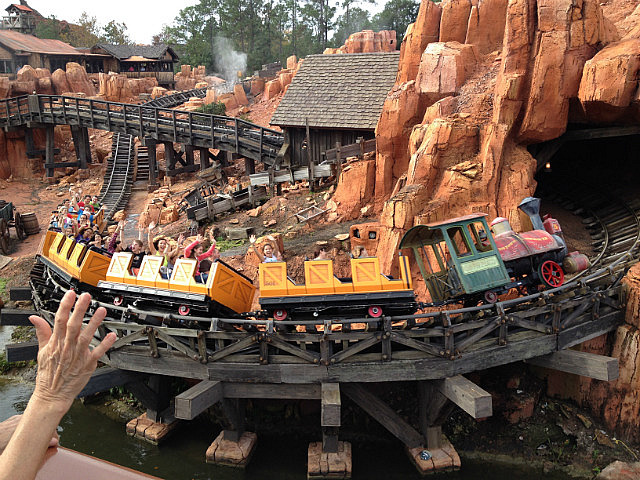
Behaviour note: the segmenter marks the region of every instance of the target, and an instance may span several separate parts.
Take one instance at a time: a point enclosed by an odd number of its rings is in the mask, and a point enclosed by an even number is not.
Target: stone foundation
[[[326,479],[347,479],[351,478],[352,470],[352,462],[351,443],[339,441],[338,444],[338,452],[334,453],[322,453],[322,442],[310,443],[308,450],[308,455],[307,478],[315,480]]]
[[[146,413],[129,421],[126,426],[126,431],[128,435],[134,436],[157,446],[161,442],[178,426],[180,422],[177,419],[170,423],[154,422],[148,419]]]
[[[255,448],[257,441],[257,435],[252,432],[244,432],[237,443],[236,442],[224,439],[224,433],[222,431],[206,451],[206,462],[215,464],[240,468],[244,468],[250,460]]]
[[[441,447],[436,449],[427,450],[431,456],[429,460],[424,460],[419,456],[423,450],[422,446],[406,450],[411,460],[422,475],[447,471],[459,470],[461,463],[460,458],[452,445],[444,435],[442,439]]]

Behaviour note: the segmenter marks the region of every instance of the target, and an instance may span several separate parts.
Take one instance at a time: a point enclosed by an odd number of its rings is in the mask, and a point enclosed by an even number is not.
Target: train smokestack
[[[519,204],[518,208],[528,215],[532,223],[533,229],[538,230],[545,230],[542,220],[539,213],[541,200],[539,198],[531,197],[527,197]]]

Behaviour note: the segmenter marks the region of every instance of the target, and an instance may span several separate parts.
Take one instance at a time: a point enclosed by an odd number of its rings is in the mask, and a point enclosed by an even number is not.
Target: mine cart
[[[0,200],[0,251],[5,254],[8,254],[9,248],[10,230],[11,227],[15,227],[17,238],[22,241],[26,236],[21,215],[15,209],[12,203]]]

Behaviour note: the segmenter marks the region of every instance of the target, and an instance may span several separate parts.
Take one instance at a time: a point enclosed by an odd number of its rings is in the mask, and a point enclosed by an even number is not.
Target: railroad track
[[[134,156],[134,145],[133,136],[125,134],[114,133],[112,140],[112,154],[108,162],[102,189],[100,193],[100,201],[105,207],[105,221],[112,220],[114,213],[126,207],[131,191],[131,187],[133,182]]]

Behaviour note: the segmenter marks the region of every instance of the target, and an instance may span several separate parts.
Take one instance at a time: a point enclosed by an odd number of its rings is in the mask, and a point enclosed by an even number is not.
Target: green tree
[[[338,17],[335,26],[334,34],[331,41],[333,47],[338,47],[344,44],[349,35],[367,29],[372,29],[371,21],[369,17],[369,13],[360,7],[351,7],[347,10],[345,10],[343,14]]]
[[[119,45],[123,45],[132,43],[130,39],[127,34],[127,25],[123,22],[119,23],[114,20],[110,20],[102,29],[101,36],[103,40],[107,43]]]
[[[90,47],[100,42],[101,40],[100,33],[96,17],[90,17],[87,12],[83,12],[75,24],[70,24],[67,32],[61,32],[60,39],[77,47]]]
[[[390,0],[385,6],[382,12],[374,16],[372,23],[375,30],[395,30],[397,34],[398,44],[402,41],[408,25],[416,20],[419,8],[419,2],[415,0]]]
[[[41,20],[37,23],[36,28],[34,33],[36,37],[44,39],[61,39],[61,32],[63,28],[63,23],[59,21],[53,15],[48,18]],[[65,23],[68,29],[68,24]]]

